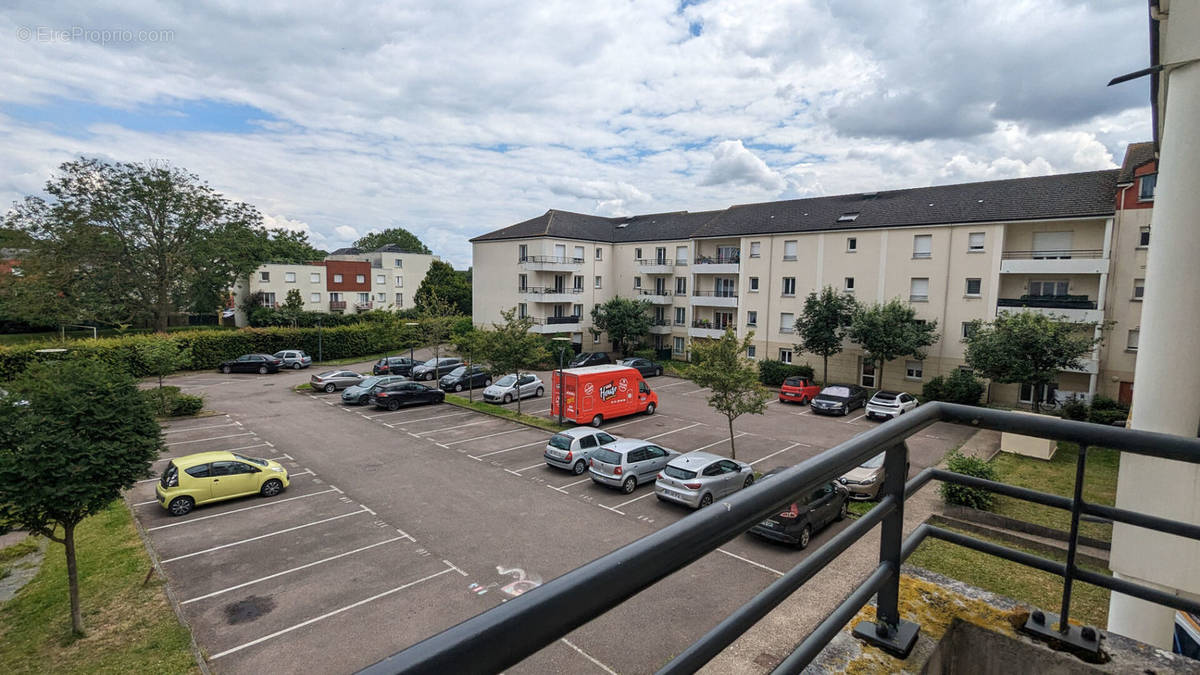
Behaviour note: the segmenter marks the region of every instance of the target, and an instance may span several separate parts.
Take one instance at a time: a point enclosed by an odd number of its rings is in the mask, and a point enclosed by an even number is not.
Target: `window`
[[[687,246],[676,246],[675,263],[677,265],[686,265],[688,260],[688,250]]]
[[[967,297],[980,297],[981,293],[981,279],[977,278],[966,278],[966,284],[965,293]]]
[[[675,310],[674,323],[677,325],[686,325],[686,308],[682,307],[676,307]]]
[[[1139,301],[1143,299],[1145,290],[1144,285],[1144,279],[1134,279],[1133,286],[1133,299]]]
[[[857,252],[857,241],[856,237],[848,237],[846,241],[846,248],[847,252]]]
[[[1039,386],[1040,391],[1039,402],[1049,402],[1054,400],[1054,395],[1057,385],[1055,384]],[[1032,403],[1034,387],[1028,384],[1021,384],[1019,390],[1019,401],[1023,403]]]
[[[1040,297],[1064,296],[1068,294],[1069,288],[1069,282],[1065,280],[1031,280],[1029,283],[1029,295]]]
[[[602,281],[600,276],[594,276],[594,289],[602,289]]]
[[[274,306],[276,303],[276,294],[272,292],[262,293],[262,296],[264,305],[269,306]]]
[[[784,363],[791,364],[792,362],[792,350],[788,349],[780,348],[779,351],[779,361]]]
[[[756,359],[756,348],[753,344],[747,347],[747,357],[750,359]]]
[[[356,276],[356,282],[359,283],[366,283],[366,276],[361,274],[357,275]]]
[[[370,293],[361,292],[357,294],[358,296],[358,304],[366,304],[370,302]]]
[[[1156,174],[1143,175],[1139,180],[1139,186],[1138,201],[1149,201],[1154,199],[1156,186]]]
[[[977,329],[974,321],[967,321],[961,323],[961,338],[966,339],[972,337]]]
[[[749,290],[752,292],[757,292],[759,289],[759,277],[749,277]]]
[[[580,275],[576,275],[573,279],[573,289],[582,293],[584,281],[584,277]]]
[[[518,291],[524,291],[528,289],[527,280],[527,274],[519,274],[518,279]]]
[[[642,258],[642,249],[640,248],[635,248],[634,252],[635,254],[635,260],[641,260]]]
[[[1128,351],[1137,351],[1140,333],[1140,329],[1132,329],[1128,331],[1126,349]]]
[[[334,282],[337,283],[342,283],[343,281],[343,275],[339,274],[335,274],[334,277]]]
[[[403,293],[395,293],[395,305],[399,307],[403,305]]]
[[[600,344],[601,342],[601,335],[598,333],[594,333],[593,336],[593,344]]]
[[[574,258],[582,263],[585,257],[585,248],[582,246],[576,246],[574,249]],[[597,259],[599,259],[599,249],[597,249]]]
[[[754,241],[750,243],[750,258],[757,258],[761,256],[761,242]]]
[[[260,271],[260,282],[270,282],[270,273],[267,271]]]
[[[847,212],[839,216],[837,220],[839,222],[854,222],[860,214],[860,212]]]
[[[320,283],[320,274],[315,272],[310,274],[310,283]]]
[[[285,272],[285,283],[296,283],[296,274],[293,272]]]
[[[641,289],[641,277],[634,277],[633,282],[633,288],[636,289]]]
[[[974,232],[968,234],[968,252],[979,252],[984,250],[985,246],[985,233],[981,232]]]
[[[779,332],[782,333],[789,334],[794,332],[794,328],[795,318],[793,313],[780,313],[780,325]]]
[[[923,373],[923,361],[907,360],[906,365],[905,378],[912,380],[921,380]]]
[[[603,258],[603,254],[601,248],[595,248],[595,260],[600,262]],[[582,253],[582,249],[580,249],[580,253]]]
[[[1139,241],[1138,246],[1145,247],[1149,245],[1150,241],[1150,226],[1144,226],[1140,228],[1139,237]]]
[[[685,347],[685,342],[684,338],[680,337],[675,337],[673,340],[673,352],[679,354],[684,353]]]
[[[793,260],[797,260],[797,240],[784,241],[784,250],[783,259],[786,261]]]
[[[330,302],[342,302],[342,293],[338,292],[330,292]]]
[[[375,282],[379,285],[383,285],[386,284],[386,274],[377,274]]]
[[[397,268],[403,268],[403,260],[400,258],[395,258],[394,261],[394,267]]]
[[[310,302],[317,303],[321,302],[321,293],[315,292],[310,294]]]
[[[757,326],[757,311],[748,311],[746,321],[748,326]]]
[[[527,303],[518,303],[518,316],[521,318],[525,318],[528,316],[527,307]]]
[[[379,303],[383,303],[386,302],[386,293],[376,293],[376,299]]]
[[[928,278],[912,278],[910,289],[910,302],[928,302],[928,292],[929,282]]]
[[[796,281],[794,277],[783,277],[783,287],[782,294],[785,296],[794,296],[796,291]]]
[[[855,281],[854,277],[844,277],[844,291],[847,293],[853,293],[855,290]]]
[[[583,304],[573,304],[573,310],[572,315],[575,317],[581,317],[583,310]]]
[[[680,296],[687,296],[687,277],[675,277],[675,295]]]
[[[394,283],[397,288],[403,287],[403,276],[394,276]]]
[[[655,252],[655,262],[658,264],[667,264],[667,251],[666,247],[656,247]]]
[[[528,252],[527,245],[522,244],[518,246],[518,262],[524,262],[528,256]]]
[[[932,235],[925,234],[923,235],[914,235],[913,254],[913,259],[927,259],[932,257]]]

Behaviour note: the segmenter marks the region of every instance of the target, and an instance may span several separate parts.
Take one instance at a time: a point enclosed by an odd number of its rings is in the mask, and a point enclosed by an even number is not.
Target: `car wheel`
[[[703,508],[708,506],[713,503],[713,497],[710,493],[706,493],[701,497],[698,508]]]
[[[595,427],[599,427],[603,424],[603,419],[602,415],[595,415],[591,421],[591,426]]]
[[[656,409],[655,404],[652,402],[646,406],[645,413],[652,416]]]
[[[300,362],[295,362],[292,366],[294,370],[299,370],[303,367],[302,366]]]
[[[579,460],[581,461],[576,462],[572,470],[575,475],[582,475],[587,469],[587,463],[583,460]]]
[[[367,395],[363,395],[365,396],[360,397],[357,402],[360,405],[364,405],[368,403],[369,401],[369,396]]]
[[[626,494],[631,494],[636,490],[637,484],[636,477],[630,476],[624,480],[621,486],[622,491]]]
[[[336,389],[336,385],[333,383],[327,383],[323,388],[326,393],[333,393]]]
[[[797,544],[797,548],[803,550],[809,545],[811,537],[811,528],[809,525],[805,525],[799,536]]]
[[[172,516],[181,516],[190,512],[194,506],[194,500],[189,497],[177,497],[171,501],[168,508],[169,512]]]
[[[848,513],[848,501],[844,499],[838,511],[837,520],[842,521],[847,517]]]
[[[493,381],[489,378],[488,378],[484,380],[483,385],[485,388],[491,386],[492,382]]]
[[[503,398],[503,403],[507,404],[512,402],[513,398],[511,394],[505,394]]]
[[[463,387],[461,383],[455,385],[455,391],[460,393],[463,389]]]
[[[540,398],[544,393],[544,388],[539,386],[536,390],[534,396]]]
[[[261,374],[267,374],[269,369],[265,366],[260,366],[258,369],[258,373]]]
[[[226,365],[221,368],[221,371],[225,374],[229,374],[233,371],[232,370],[230,366]]]
[[[281,481],[277,479],[270,479],[263,483],[260,491],[263,497],[273,497],[279,494],[283,489],[283,485]]]
[[[662,376],[664,372],[662,368],[657,368],[655,372],[655,376]]]
[[[800,405],[807,405],[809,404],[809,400],[805,398],[802,397],[800,401],[799,402]]]
[[[390,411],[397,411],[400,407],[400,401],[396,400],[392,400],[387,402],[387,409]]]
[[[755,481],[753,475],[748,475],[743,484],[743,489],[751,487]]]

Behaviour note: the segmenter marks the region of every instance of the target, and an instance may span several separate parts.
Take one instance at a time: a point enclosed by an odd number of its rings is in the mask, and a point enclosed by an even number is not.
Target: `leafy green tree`
[[[606,331],[610,339],[622,356],[628,356],[649,332],[652,321],[648,312],[649,304],[646,300],[636,300],[619,297],[615,297],[603,304],[593,307],[591,314],[594,327],[591,332],[596,335]]]
[[[182,307],[215,311],[227,289],[258,266],[261,215],[251,206],[229,200],[181,168],[151,163],[108,163],[98,159],[84,158],[63,164],[45,186],[49,200],[32,195],[16,205],[7,216],[6,225],[31,235],[33,244],[21,262],[33,292],[27,296],[38,301],[26,309],[28,314],[51,313],[61,322],[93,321],[110,324],[147,322],[165,332],[169,315]]]
[[[470,316],[472,309],[472,286],[447,263],[434,259],[414,296],[414,304],[423,311],[434,296],[447,303],[453,313]]]
[[[269,262],[303,264],[312,261],[323,260],[326,255],[325,251],[313,247],[309,241],[307,233],[278,228],[263,232],[262,253],[260,257],[263,262]]]
[[[471,346],[480,352],[477,361],[487,364],[494,377],[514,373],[519,377],[524,373],[546,360],[550,356],[543,336],[528,332],[534,323],[531,317],[518,317],[516,307],[501,311],[502,323],[493,323],[493,329],[488,331],[477,331],[480,335],[476,338],[477,342]],[[521,411],[521,398],[517,396],[517,412]]]
[[[995,382],[1028,384],[1037,392],[1055,380],[1060,371],[1080,368],[1084,357],[1091,353],[1100,340],[1094,336],[1097,323],[1087,322],[1074,323],[1032,312],[1003,312],[991,323],[976,321],[970,326],[963,341],[966,345],[965,359],[974,371]],[[1033,411],[1040,411],[1039,395],[1033,397]]]
[[[0,521],[37,533],[65,546],[73,632],[82,636],[84,629],[80,604],[75,535],[76,527],[83,519],[101,511],[149,473],[150,465],[164,448],[154,414],[129,374],[92,359],[74,359],[33,365],[11,384],[11,395],[0,407]]]
[[[860,345],[865,351],[864,357],[879,364],[878,381],[882,386],[884,365],[889,361],[905,356],[911,356],[919,361],[926,357],[926,348],[936,343],[939,338],[936,319],[927,322],[916,319],[916,311],[910,306],[896,298],[886,303],[858,307],[854,312],[847,334],[850,340]]]
[[[353,247],[365,250],[373,250],[386,245],[395,245],[406,251],[424,254],[431,254],[430,250],[416,235],[404,228],[399,226],[387,229],[381,232],[367,234],[354,242]]]
[[[280,307],[279,312],[295,327],[300,316],[304,311],[304,302],[303,297],[299,289],[294,288],[289,290],[286,295],[284,303]]]
[[[160,414],[166,414],[165,399],[162,394],[164,377],[180,369],[188,366],[191,362],[190,350],[180,347],[174,340],[164,339],[156,339],[148,341],[141,342],[136,345],[137,357],[146,370],[151,375],[156,376],[158,381]]]
[[[758,369],[755,363],[743,356],[753,343],[753,331],[740,341],[733,330],[729,328],[721,338],[713,340],[696,340],[692,344],[693,365],[689,367],[688,377],[698,385],[712,390],[707,400],[710,406],[727,417],[730,442],[731,457],[736,459],[735,438],[733,427],[734,420],[744,414],[764,414],[770,395],[758,380]]]
[[[823,382],[828,384],[828,358],[841,352],[848,328],[858,304],[852,296],[837,291],[831,286],[826,286],[819,292],[810,292],[806,299],[801,313],[795,324],[795,329],[800,341],[795,347],[799,350],[821,356],[823,360]]]
[[[437,292],[431,292],[427,297],[425,302],[420,308],[419,329],[424,340],[433,346],[435,359],[440,358],[441,345],[450,338],[455,316],[454,308],[447,302],[438,296]]]

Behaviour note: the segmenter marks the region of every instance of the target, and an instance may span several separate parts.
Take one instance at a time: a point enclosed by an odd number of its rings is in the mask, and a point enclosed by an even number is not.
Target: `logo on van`
[[[616,396],[616,386],[611,382],[602,386],[601,386],[599,391],[601,400],[606,401]]]
[[[589,382],[585,384],[584,391],[585,395],[590,396],[594,393],[594,384]]]

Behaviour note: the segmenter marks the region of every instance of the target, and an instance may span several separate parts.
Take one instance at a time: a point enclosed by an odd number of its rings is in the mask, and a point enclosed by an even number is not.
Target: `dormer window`
[[[1157,174],[1150,174],[1139,177],[1139,186],[1138,201],[1152,201],[1154,198]]]
[[[839,216],[838,222],[852,222],[856,220],[860,214],[860,212],[847,212]]]

